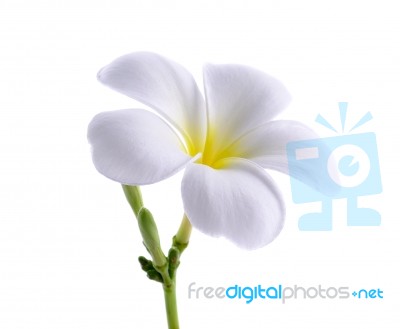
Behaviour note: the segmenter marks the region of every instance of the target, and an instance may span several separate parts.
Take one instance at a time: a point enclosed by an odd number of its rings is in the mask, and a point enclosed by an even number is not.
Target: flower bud
[[[141,256],[140,255],[139,259],[138,259],[141,266],[142,270],[146,272],[152,269],[154,269],[153,265],[151,261],[146,259],[145,257]]]
[[[154,265],[158,267],[165,265],[166,259],[161,249],[159,236],[157,227],[153,217],[150,211],[143,207],[139,212],[137,217],[138,221],[139,228],[143,239],[143,242],[151,255],[152,256]]]
[[[175,274],[176,271],[180,263],[180,253],[179,249],[175,247],[171,247],[168,254],[169,264],[169,274],[171,278],[174,278]]]
[[[157,282],[164,283],[164,281],[161,275],[158,271],[154,270],[150,270],[148,271],[147,272],[147,276],[150,280],[157,281]]]

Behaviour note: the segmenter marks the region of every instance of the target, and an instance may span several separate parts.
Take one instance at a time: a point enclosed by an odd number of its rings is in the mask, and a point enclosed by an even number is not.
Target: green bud
[[[175,273],[180,263],[180,253],[179,249],[175,247],[171,247],[168,254],[169,266],[169,274],[172,279],[175,275]]]
[[[137,186],[122,185],[123,190],[127,200],[129,203],[136,217],[138,216],[139,212],[143,206],[143,202],[141,192],[139,187]]]
[[[145,257],[141,256],[140,255],[139,259],[138,259],[141,266],[142,270],[146,272],[154,268],[152,261],[146,259]]]
[[[138,221],[139,228],[143,239],[143,242],[151,255],[152,256],[154,265],[158,267],[165,265],[166,259],[161,249],[159,236],[157,227],[153,217],[150,211],[143,207],[139,212],[137,217]]]
[[[143,241],[148,250],[150,251],[160,246],[160,241],[157,227],[153,217],[150,211],[146,208],[142,208],[139,212],[138,217],[138,223],[141,234],[143,238]]]
[[[141,266],[145,266],[149,263],[151,263],[151,261],[150,261],[146,258],[144,256],[140,256],[139,255],[138,260]]]
[[[147,277],[150,279],[158,282],[163,283],[164,281],[161,275],[158,271],[154,270],[151,270],[147,271]]]
[[[174,247],[170,247],[172,248],[169,250],[168,258],[169,258],[170,265],[176,267],[178,266],[180,262],[179,257],[180,259],[180,253],[178,249],[179,248]]]

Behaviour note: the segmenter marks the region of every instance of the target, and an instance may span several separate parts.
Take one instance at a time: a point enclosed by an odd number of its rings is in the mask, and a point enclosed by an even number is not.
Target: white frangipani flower
[[[92,148],[93,162],[98,171],[109,178],[126,185],[138,185],[151,184],[162,180],[185,168],[181,187],[184,210],[192,225],[204,233],[214,236],[224,236],[242,248],[253,249],[261,247],[272,241],[280,232],[284,223],[285,211],[284,203],[278,189],[264,168],[288,173],[286,145],[289,141],[318,137],[309,128],[296,121],[270,121],[288,105],[290,97],[285,87],[276,79],[255,69],[239,65],[205,65],[204,70],[204,98],[198,88],[191,74],[178,64],[154,53],[140,52],[122,56],[99,71],[98,78],[102,83],[152,108],[158,114],[142,109],[130,109],[101,113],[94,117],[88,128],[88,138]],[[307,168],[299,168],[299,178],[310,184],[310,177],[307,173]]]

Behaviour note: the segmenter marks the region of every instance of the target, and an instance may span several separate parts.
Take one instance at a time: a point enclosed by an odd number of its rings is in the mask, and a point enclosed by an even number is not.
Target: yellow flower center
[[[215,169],[219,169],[226,166],[226,161],[221,160],[232,157],[237,157],[239,153],[237,149],[234,145],[227,141],[218,140],[215,133],[215,129],[209,129],[204,148],[202,157],[199,162],[205,165],[207,165]]]

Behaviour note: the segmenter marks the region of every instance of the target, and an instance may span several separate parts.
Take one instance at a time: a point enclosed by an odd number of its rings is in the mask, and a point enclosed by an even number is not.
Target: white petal
[[[183,146],[174,131],[160,118],[154,114],[144,110],[132,109],[100,113],[95,116],[88,127],[88,140],[92,147],[92,154],[93,162],[97,170],[108,178],[127,185],[139,185],[150,184],[164,179],[174,174],[191,161],[191,157],[183,152]]]
[[[231,145],[225,152],[230,154],[234,152],[234,156],[250,159],[261,165],[263,168],[275,169],[288,174],[288,168],[286,152],[286,146],[288,142],[319,138],[317,134],[307,126],[297,121],[285,120],[278,120],[276,121],[271,121],[251,131],[247,134],[243,136]]]
[[[207,65],[204,69],[204,82],[206,94],[207,106],[209,125],[208,140],[207,145],[214,150],[206,149],[207,156],[214,157],[225,146],[229,145],[234,141],[244,134],[269,121],[285,108],[290,101],[290,95],[284,86],[276,79],[260,71],[249,67],[237,65]]]
[[[316,156],[316,148],[302,147],[303,141],[319,139],[319,136],[307,126],[299,122],[286,120],[270,121],[263,125],[243,136],[229,147],[225,152],[231,156],[243,157],[251,160],[257,163],[264,168],[276,170],[288,174],[323,193],[328,194],[333,194],[337,191],[334,185],[326,184],[327,171],[326,167],[327,163],[323,161],[308,161]],[[299,146],[301,159],[297,159],[293,158],[289,169],[287,151],[287,144],[291,142],[299,142]],[[320,158],[327,158],[331,150],[322,142],[318,142],[318,152]]]
[[[177,63],[156,54],[147,52],[138,52],[125,55],[118,58],[108,65],[99,71],[98,76],[99,81],[115,90],[139,101],[153,108],[177,129],[184,137],[188,144],[190,152],[193,155],[201,150],[204,144],[206,129],[206,114],[204,100],[192,76],[187,70]]]
[[[185,172],[182,184],[182,195],[185,211],[192,225],[201,231],[212,236],[224,236],[239,246],[246,249],[254,249],[259,248],[271,242],[280,232],[283,226],[285,214],[285,207],[279,191],[272,180],[261,167],[249,161],[242,159],[226,159],[222,170],[199,164],[189,164]]]

